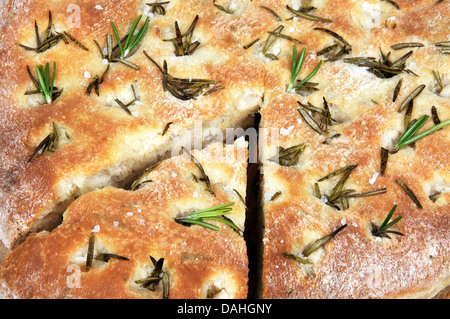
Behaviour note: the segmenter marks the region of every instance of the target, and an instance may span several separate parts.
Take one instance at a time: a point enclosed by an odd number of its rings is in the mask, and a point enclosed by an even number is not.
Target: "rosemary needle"
[[[54,83],[56,71],[56,62],[54,62],[52,79],[50,84],[49,67],[49,63],[46,63],[45,68],[42,67],[42,65],[36,65],[35,67],[37,76],[38,86],[39,90],[44,98],[47,104],[51,104],[53,99],[53,95]]]
[[[296,45],[293,46],[292,61],[292,65],[290,83],[287,92],[289,92],[298,87],[304,84],[315,75],[318,71],[322,63],[322,59],[318,64],[308,76],[299,82],[294,85],[294,83],[299,74],[304,61],[306,50],[304,47],[297,59],[297,50]]]

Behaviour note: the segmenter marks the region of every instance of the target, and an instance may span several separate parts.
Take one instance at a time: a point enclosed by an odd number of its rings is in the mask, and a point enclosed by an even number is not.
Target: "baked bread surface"
[[[198,121],[211,130],[246,126],[248,118],[261,107],[261,128],[268,131],[266,144],[261,144],[261,208],[264,220],[261,284],[261,298],[412,298],[433,297],[450,284],[449,269],[449,129],[445,128],[389,156],[386,172],[380,177],[380,147],[391,148],[403,130],[404,112],[397,112],[399,106],[419,84],[426,87],[414,100],[412,119],[431,112],[434,105],[441,120],[450,119],[449,57],[434,44],[448,40],[450,6],[447,2],[397,0],[398,9],[389,1],[343,1],[313,0],[311,13],[332,22],[313,21],[293,16],[286,6],[298,9],[301,1],[170,1],[164,16],[154,14],[141,48],[129,60],[141,68],[137,71],[119,63],[112,63],[98,96],[93,91],[89,97],[84,91],[94,76],[103,74],[106,66],[93,40],[106,46],[106,34],[113,34],[110,22],[114,22],[122,36],[147,6],[141,1],[85,2],[79,5],[81,15],[80,28],[70,26],[69,2],[9,1],[2,3],[0,17],[2,69],[0,97],[3,102],[0,115],[1,176],[0,181],[0,240],[18,256],[26,256],[33,245],[72,245],[63,241],[65,226],[79,218],[83,229],[73,249],[86,245],[91,229],[101,222],[89,213],[85,221],[76,212],[85,210],[90,197],[99,197],[98,214],[108,202],[137,200],[147,192],[160,192],[149,187],[135,193],[113,188],[91,191],[110,185],[122,187],[146,167],[177,145]],[[362,192],[384,187],[388,192],[376,196],[349,199],[349,209],[338,211],[314,196],[314,182],[337,168],[357,163],[345,186]],[[162,89],[162,72],[143,54],[144,49],[160,66],[167,60],[169,73],[184,78],[216,79],[226,88],[188,101],[180,101]],[[268,51],[278,59],[271,59],[261,53],[270,33],[282,24],[282,33],[298,40],[297,49],[307,48],[299,79],[303,78],[323,59],[322,67],[310,81],[318,83],[316,92],[286,93],[290,78],[293,41],[278,37]],[[25,67],[57,61],[56,84],[64,89],[63,94],[49,105],[43,105],[39,95],[31,97],[23,94],[33,86]],[[66,30],[90,50],[85,51],[72,42],[62,42],[40,54],[24,50],[17,43],[35,46],[34,21],[43,32],[51,9],[56,30]],[[383,80],[364,68],[344,62],[343,58],[370,57],[377,59],[389,52],[392,62],[412,50],[405,67],[415,74],[404,72]],[[327,144],[321,143],[330,136],[317,135],[299,114],[300,103],[322,107],[325,98],[336,121],[330,128],[341,135]],[[162,40],[174,37],[174,22],[178,21],[182,32],[188,29],[197,14],[199,18],[193,37],[201,43],[191,56],[175,57],[173,43]],[[101,266],[103,270],[122,267],[129,281],[116,279],[123,297],[139,297],[141,293],[127,290],[134,265],[150,264],[147,251],[142,251],[130,262],[113,260]],[[51,131],[53,121],[61,125],[68,138],[52,153],[37,157],[29,164],[27,160],[39,142]],[[394,217],[404,215],[395,228],[405,234],[388,239],[371,236],[371,223],[380,224],[394,204],[398,205]],[[344,225],[344,229],[310,257],[314,265],[304,267],[282,253],[301,254],[304,247]],[[269,160],[277,151],[278,146],[289,147],[301,143],[308,145],[293,167],[283,167]],[[351,44],[351,50],[336,61],[326,61],[331,55],[317,56],[318,52],[337,42],[330,34],[314,28],[325,28],[338,34]],[[61,289],[54,290],[62,297],[88,296],[101,297],[107,289],[67,289],[65,268],[57,270]],[[113,99],[132,100],[131,83],[137,83],[141,103],[130,106],[131,117]],[[8,286],[2,290],[9,297],[55,296],[49,290],[26,293]],[[423,207],[419,209],[394,180],[399,178],[412,189]],[[2,275],[13,281],[19,266],[10,266],[11,256],[2,266]],[[175,285],[170,296],[205,297],[205,292],[186,291],[184,295]],[[65,209],[80,195],[65,214],[64,223],[49,233],[34,233],[57,226]],[[418,42],[424,46],[394,50],[392,44]],[[340,176],[320,184],[322,192],[329,191]],[[399,79],[404,81],[397,99],[394,103],[392,96]],[[47,262],[42,259],[22,261],[32,268]],[[153,254],[171,259],[161,247],[153,246]],[[444,87],[439,91],[433,71],[440,73]],[[127,255],[125,247],[111,244],[115,253]],[[155,219],[168,221],[146,206]],[[194,273],[180,268],[176,271],[196,278]],[[67,266],[69,252],[57,264]],[[95,267],[83,275],[92,276],[99,271]],[[236,285],[241,286],[246,279],[239,274]],[[437,192],[442,194],[433,202],[429,197]],[[188,235],[174,230],[173,238]],[[138,238],[126,239],[138,246]],[[272,132],[280,143],[271,142]],[[245,252],[239,243],[235,252]],[[432,127],[431,116],[424,128]],[[240,290],[235,296],[244,296],[246,291]],[[115,230],[101,224],[99,229]],[[259,38],[248,50],[244,47]],[[234,13],[223,12],[215,4]],[[122,213],[114,209],[113,217]],[[164,135],[167,123],[172,123]],[[276,192],[282,193],[271,201]]]

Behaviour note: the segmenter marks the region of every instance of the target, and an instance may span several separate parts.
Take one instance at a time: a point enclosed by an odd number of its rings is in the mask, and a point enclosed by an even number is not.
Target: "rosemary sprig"
[[[37,65],[35,66],[37,77],[37,81],[31,76],[33,81],[44,98],[47,104],[51,104],[53,100],[54,96],[54,84],[56,72],[56,62],[54,62],[53,67],[53,75],[50,79],[50,70],[49,63],[46,63],[45,68],[42,67],[42,65]]]
[[[143,287],[152,291],[155,291],[156,286],[162,281],[163,287],[163,299],[168,299],[169,295],[169,281],[167,273],[162,270],[164,262],[164,257],[157,260],[153,257],[149,256],[151,260],[154,267],[150,275],[145,278],[141,279],[135,281],[135,283],[139,284]]]
[[[147,31],[149,22],[149,18],[148,16],[144,24],[136,34],[134,33],[142,17],[140,14],[132,26],[127,36],[124,44],[122,46],[122,42],[115,25],[112,21],[111,23],[116,39],[120,52],[120,60],[123,60],[130,56],[135,48],[137,47],[144,37]]]
[[[280,25],[272,31],[268,31],[269,35],[262,49],[262,52],[264,55],[272,60],[277,60],[278,58],[273,54],[268,52],[268,51],[271,47],[277,38],[282,38],[297,44],[302,44],[302,41],[300,41],[294,38],[284,34],[282,34],[282,30],[284,29],[284,25]]]
[[[352,49],[351,45],[341,36],[334,32],[325,28],[317,27],[313,29],[315,30],[322,31],[330,35],[335,39],[334,44],[327,47],[318,52],[316,56],[325,55],[330,56],[327,61],[334,61],[339,60],[343,56],[350,53]]]
[[[391,221],[390,220],[397,207],[395,204],[387,215],[383,222],[379,227],[373,223],[372,224],[372,228],[371,232],[373,236],[382,237],[384,237],[390,239],[392,238],[386,233],[393,233],[399,235],[404,236],[401,232],[388,229],[390,228],[403,218],[403,215],[402,215]]]
[[[302,108],[297,110],[308,125],[315,131],[320,134],[326,134],[329,132],[329,128],[335,121],[331,116],[331,112],[330,112],[327,100],[323,96],[323,102],[324,108],[322,109],[314,106],[310,103],[306,104],[302,104],[301,102],[297,101],[297,102]],[[312,113],[312,115],[309,114],[308,111]]]
[[[144,173],[139,176],[132,184],[130,187],[130,190],[133,191],[138,189],[144,184],[150,182],[152,182],[152,180],[147,178],[150,172],[152,172],[155,168],[159,166],[161,162],[158,162],[145,169]]]
[[[60,131],[55,122],[54,121],[52,125],[53,127],[52,132],[44,138],[36,148],[31,155],[28,160],[28,162],[31,162],[38,154],[40,155],[48,151],[53,153],[56,149],[58,146],[58,144],[60,136]]]
[[[232,208],[228,206],[234,205],[234,201],[229,203],[225,204],[206,209],[196,211],[189,214],[185,216],[175,218],[176,222],[186,226],[190,224],[198,225],[207,228],[217,231],[221,229],[215,225],[209,223],[204,221],[205,219],[210,220],[215,220],[220,221],[228,225],[237,231],[241,230],[234,224],[235,223],[223,215],[230,214]]]
[[[420,133],[416,134],[421,127],[426,123],[429,117],[428,115],[423,115],[409,127],[403,134],[397,142],[395,146],[395,151],[396,151],[405,146],[415,142],[437,131],[450,124],[450,119],[440,123]]]
[[[435,44],[435,46],[440,53],[445,54],[450,54],[450,41],[442,41],[444,42],[439,42]]]
[[[318,71],[323,61],[319,61],[318,65],[313,69],[309,75],[302,80],[295,84],[294,83],[297,78],[299,74],[305,58],[306,48],[303,48],[299,56],[297,58],[297,49],[296,45],[293,46],[292,61],[291,76],[289,85],[287,91],[287,92],[291,92],[294,89],[304,84],[305,83],[315,75]]]
[[[200,79],[188,79],[178,78],[174,77],[168,73],[168,69],[166,61],[164,59],[163,69],[144,51],[144,53],[149,60],[159,69],[163,76],[163,89],[164,91],[168,90],[172,95],[179,99],[183,100],[187,100],[194,99],[201,95],[206,95],[218,90],[225,88],[221,86],[213,86],[219,82],[214,80]]]
[[[120,100],[116,98],[115,101],[116,103],[130,115],[132,115],[131,110],[130,112],[129,107],[137,101],[139,101],[139,96],[137,92],[136,83],[137,82],[133,82],[131,86],[134,98],[134,99],[127,103],[126,104],[124,103]]]
[[[165,39],[162,41],[169,41],[173,43],[175,50],[175,56],[183,56],[192,54],[199,46],[201,44],[198,41],[192,42],[192,36],[196,25],[199,18],[197,14],[187,31],[182,35],[177,21],[175,21],[175,31],[176,37],[171,39]]]
[[[343,60],[344,62],[356,65],[360,67],[366,67],[369,72],[380,78],[390,78],[403,72],[410,73],[408,74],[416,75],[411,71],[405,68],[405,63],[407,59],[414,53],[410,51],[394,61],[390,61],[390,52],[385,55],[380,49],[381,57],[378,61],[373,57],[366,57],[344,58]]]
[[[305,143],[301,144],[300,144],[289,147],[288,148],[278,147],[278,154],[271,158],[270,160],[277,162],[279,165],[288,167],[291,166],[295,165],[298,161],[301,154],[306,147]]]
[[[421,209],[422,207],[422,206],[417,198],[411,189],[402,181],[398,179],[396,179],[395,182],[403,188],[403,189],[406,193],[412,200],[416,205],[417,207]]]
[[[208,176],[205,172],[203,167],[199,161],[195,158],[191,152],[189,152],[183,145],[182,150],[182,151],[189,155],[191,159],[198,168],[202,176],[201,180],[205,182],[207,187],[207,189],[211,194],[215,196],[215,194],[212,188],[212,186],[210,180]]]
[[[300,263],[305,264],[312,264],[312,262],[306,258],[312,254],[312,253],[322,247],[327,243],[341,231],[348,225],[344,224],[337,229],[331,233],[319,239],[318,239],[311,244],[306,247],[305,248],[302,253],[303,258],[294,254],[287,253],[283,253],[283,256],[294,260]]]
[[[69,42],[68,39],[72,41],[77,45],[84,50],[89,51],[87,47],[82,44],[71,35],[68,32],[64,31],[62,33],[54,31],[54,26],[52,20],[52,14],[50,10],[49,12],[48,25],[41,37],[36,19],[35,22],[35,33],[37,46],[35,48],[31,47],[21,44],[18,45],[26,50],[30,51],[34,51],[37,53],[41,53],[49,49],[54,46],[62,39],[66,44]]]
[[[95,234],[96,233],[92,232],[91,232],[88,245],[88,248],[86,260],[86,264],[85,266],[87,271],[92,267],[92,263],[94,259],[96,259],[101,261],[108,262],[111,258],[121,260],[126,260],[124,261],[130,260],[126,257],[124,257],[119,255],[108,253],[101,253],[97,256],[94,258],[95,235]]]

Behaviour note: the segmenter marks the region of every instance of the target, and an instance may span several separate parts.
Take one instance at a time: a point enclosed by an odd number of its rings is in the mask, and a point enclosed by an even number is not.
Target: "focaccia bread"
[[[2,72],[0,79],[0,147],[0,239],[5,248],[0,247],[1,272],[4,297],[126,297],[203,298],[207,297],[314,298],[406,298],[445,297],[450,283],[449,188],[450,120],[449,2],[437,0],[255,0],[85,1],[75,4],[68,1],[5,1],[0,6],[0,49]],[[178,161],[180,149],[201,149],[216,141],[229,147],[243,134],[248,141],[248,162],[259,167],[260,173],[248,180],[240,160],[232,172],[220,162],[203,161],[211,183],[204,176],[180,174],[159,180],[168,174],[164,167]],[[247,223],[245,238],[223,222],[216,243],[214,230],[175,223],[174,205],[186,212],[235,201],[231,218],[240,230]],[[135,232],[163,236],[149,221],[155,218],[169,231],[168,249],[123,230],[118,244],[114,239],[114,222],[128,212]],[[148,215],[142,225],[134,211],[124,209],[125,202],[143,202]],[[91,270],[84,270],[90,233],[97,229]],[[27,268],[43,276],[39,284],[19,289],[20,281],[28,275]],[[411,144],[400,144],[418,133],[403,135],[410,127],[433,132]],[[157,268],[158,286],[150,283],[147,290],[134,284]],[[119,296],[107,289],[100,281],[105,275],[115,278]],[[192,199],[193,190],[210,185],[218,192],[214,198],[208,186],[202,200]],[[67,279],[75,280],[76,266],[80,267],[82,289],[68,288]],[[139,183],[144,170],[172,156],[150,172],[152,182]],[[67,247],[53,267],[49,257],[60,245]],[[175,185],[186,185],[173,199],[166,189]],[[127,252],[130,247],[146,244],[152,251]],[[179,248],[184,239],[197,243],[188,251]],[[94,259],[106,252],[127,258]],[[247,216],[238,202],[258,198],[258,203],[247,201]],[[52,95],[38,90],[43,81],[46,89],[54,87]],[[53,282],[60,287],[53,292],[42,283]],[[46,246],[49,252],[37,255],[36,249]],[[233,237],[233,249],[226,247]],[[81,229],[75,236],[70,228]],[[251,253],[244,247],[251,243]]]
[[[438,123],[433,116],[434,109],[442,122],[450,118],[449,57],[436,44],[448,39],[450,7],[448,3],[435,4],[430,1],[396,1],[400,9],[381,1],[344,1],[333,4],[329,1],[317,14],[333,21],[327,24],[303,22],[294,26],[306,49],[306,59],[298,79],[304,78],[323,59],[320,69],[309,81],[317,83],[314,91],[306,89],[299,94],[286,92],[290,77],[290,56],[271,69],[277,81],[271,99],[266,95],[261,114],[261,125],[266,131],[263,153],[262,207],[265,219],[262,276],[262,298],[431,298],[450,284],[450,169],[450,129],[444,128],[413,143],[396,149],[396,144],[412,121],[426,115],[430,117],[419,133]],[[344,54],[336,56],[336,51],[317,56],[318,52],[338,42],[340,47],[349,46]],[[404,69],[395,74],[388,68],[405,55]],[[384,231],[379,230],[391,211],[390,223],[402,217]],[[386,60],[386,70],[375,63],[368,66],[367,61],[376,62]],[[325,28],[338,34],[345,42],[327,32],[317,28]],[[394,93],[400,80],[402,84],[396,98]],[[438,73],[442,83],[438,84],[434,73]],[[410,190],[411,197],[404,188],[405,184]]]
[[[229,47],[228,29],[210,28],[222,21],[224,16],[213,4],[201,5],[202,1],[172,1],[165,6],[165,15],[159,13],[141,1],[110,1],[100,4],[94,1],[72,6],[66,1],[5,1],[1,8],[1,38],[2,71],[0,96],[2,103],[0,144],[2,148],[1,172],[0,237],[7,248],[14,248],[31,232],[50,229],[59,223],[59,216],[73,199],[95,189],[110,185],[123,187],[144,168],[162,158],[168,157],[182,145],[191,145],[197,148],[212,141],[225,141],[226,129],[238,127],[245,128],[253,123],[253,116],[261,104],[263,93],[263,68],[259,62],[251,60],[242,48]],[[115,35],[111,22],[115,25],[120,38],[124,38],[141,14],[137,29],[144,28],[145,19],[149,19],[147,32],[131,56],[118,63]],[[45,66],[48,62],[51,80],[56,63],[54,99],[49,105],[33,84],[30,74],[37,80],[36,65]],[[182,41],[195,20],[187,55],[176,55],[172,39],[176,36],[175,21],[183,34]],[[53,131],[54,123],[60,134],[54,146],[30,160],[33,153]],[[65,33],[65,38],[53,41],[44,42],[50,19],[52,36]],[[194,83],[193,88],[186,88],[176,80]],[[41,46],[37,46],[35,22],[38,28]],[[108,52],[108,34],[111,38],[112,58]],[[168,70],[163,74],[165,61]],[[78,12],[79,22],[74,18]]]
[[[245,141],[241,138],[233,145],[212,144],[203,150],[190,152],[196,161],[192,161],[188,153],[163,161],[140,177],[132,191],[109,187],[86,194],[71,204],[65,213],[62,224],[50,232],[33,233],[25,242],[8,255],[0,267],[0,296],[4,298],[185,298],[245,298],[247,294],[248,264],[245,241],[242,236],[245,225],[245,204],[242,200],[246,195],[246,171],[248,154]],[[206,218],[202,220],[220,229],[214,230],[197,225],[183,223],[178,219],[197,211],[228,204],[232,210],[223,217],[235,225],[235,229],[220,220]],[[203,181],[200,166],[210,181],[209,186]],[[145,280],[157,276],[157,281]],[[91,249],[89,248],[91,235],[93,236]],[[88,264],[90,251],[93,257]]]

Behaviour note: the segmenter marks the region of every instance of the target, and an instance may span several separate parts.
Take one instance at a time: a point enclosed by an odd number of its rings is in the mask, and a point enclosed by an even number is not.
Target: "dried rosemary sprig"
[[[288,5],[286,5],[286,8],[297,17],[313,21],[315,21],[327,23],[331,23],[333,21],[332,20],[307,13],[315,9],[314,7],[306,6],[302,5],[297,11]]]
[[[30,68],[27,65],[27,71],[32,81],[36,88],[36,91],[28,91],[24,94],[27,95],[39,93],[43,96],[46,103],[50,104],[61,95],[62,91],[55,87],[54,86],[55,77],[56,73],[56,62],[54,62],[53,67],[53,74],[50,79],[50,67],[48,62],[43,69],[42,65],[36,65],[35,67],[37,78],[35,78],[31,72]]]
[[[108,63],[107,67],[101,76],[100,78],[98,75],[97,75],[93,77],[93,80],[91,80],[86,89],[85,93],[86,93],[89,97],[93,88],[98,97],[100,95],[99,88],[100,84],[102,84],[110,68],[110,66]]]
[[[189,152],[183,145],[182,150],[182,151],[189,155],[191,159],[198,168],[202,176],[200,180],[205,182],[207,187],[207,189],[211,194],[215,196],[215,194],[212,188],[212,186],[209,178],[206,174],[203,167],[199,161],[195,158],[191,152]]]
[[[51,133],[44,138],[36,148],[31,155],[28,160],[28,162],[31,162],[38,154],[41,155],[46,152],[54,152],[58,146],[58,144],[60,136],[60,132],[58,127],[56,123],[54,122],[53,121],[52,126],[53,128]]]
[[[440,123],[420,133],[416,134],[421,127],[426,123],[429,117],[428,115],[423,115],[409,127],[403,134],[397,142],[395,146],[394,152],[405,146],[415,142],[437,131],[450,124],[450,119]]]
[[[407,43],[398,43],[391,46],[392,49],[394,50],[398,50],[406,48],[416,48],[425,46],[421,43],[415,42],[411,42]]]
[[[373,236],[382,237],[384,237],[390,239],[392,238],[386,233],[391,233],[399,235],[404,236],[401,232],[388,229],[390,228],[403,218],[403,215],[400,216],[393,220],[389,222],[391,218],[397,207],[395,204],[387,215],[383,222],[379,227],[373,223],[372,224],[372,228],[371,232]]]
[[[340,168],[326,175],[318,180],[314,185],[314,190],[315,196],[321,199],[322,197],[318,183],[336,176],[340,174],[343,174],[332,190],[329,195],[324,195],[326,200],[326,204],[338,210],[345,209],[349,208],[348,198],[366,197],[371,196],[382,194],[387,192],[386,188],[382,188],[360,193],[355,193],[355,190],[351,189],[343,189],[344,185],[348,179],[351,173],[357,166],[357,164],[351,164]]]
[[[416,205],[417,207],[421,209],[422,207],[422,206],[417,198],[410,188],[402,181],[398,179],[395,179],[395,182],[403,188],[403,189],[406,193],[412,200]]]
[[[380,1],[385,1],[391,4],[392,5],[398,10],[400,9],[399,6],[395,1],[391,0],[382,0]]]
[[[303,48],[299,56],[297,58],[297,49],[296,45],[293,46],[292,61],[291,76],[289,85],[287,91],[288,93],[292,91],[294,89],[304,84],[315,75],[318,71],[322,63],[322,61],[320,61],[310,74],[307,76],[302,80],[297,83],[295,83],[296,80],[299,74],[304,61],[306,50],[306,48]]]
[[[37,46],[35,48],[23,45],[22,43],[18,45],[28,51],[34,51],[37,53],[41,53],[49,49],[57,44],[61,40],[67,44],[71,40],[78,46],[84,50],[89,51],[87,47],[82,44],[71,35],[68,32],[64,31],[62,33],[54,31],[54,26],[52,20],[52,14],[50,10],[49,12],[48,25],[46,29],[41,36],[39,30],[36,19],[35,22],[35,33]]]
[[[446,41],[442,42],[439,42],[435,44],[435,46],[440,53],[445,54],[450,54],[450,41]]]
[[[94,254],[95,238],[95,233],[91,232],[88,245],[88,249],[87,254],[85,267],[87,272],[92,266],[92,263],[94,259]],[[100,253],[95,258],[96,259],[101,261],[108,262],[111,258],[121,260],[126,260],[124,261],[130,260],[126,257],[124,257],[119,255],[108,253]]]
[[[221,229],[214,225],[204,221],[205,219],[210,220],[216,220],[224,223],[230,226],[236,231],[240,231],[240,229],[234,224],[235,223],[223,215],[230,214],[232,208],[228,206],[234,205],[234,201],[229,203],[225,204],[206,209],[196,211],[189,214],[185,216],[175,218],[176,222],[181,224],[187,226],[191,224],[202,226],[217,231]]]
[[[306,146],[305,142],[301,144],[295,145],[287,148],[279,147],[278,148],[278,154],[271,158],[270,160],[279,163],[279,165],[288,167],[291,166],[295,165],[298,161],[301,154],[306,147]]]
[[[272,60],[278,60],[277,56],[273,54],[268,52],[271,47],[275,41],[276,39],[280,38],[285,39],[294,43],[298,44],[302,44],[303,42],[287,35],[281,33],[284,28],[284,25],[280,25],[272,31],[268,31],[269,35],[262,49],[262,53],[268,58]]]
[[[306,104],[302,104],[301,102],[297,101],[297,102],[302,108],[298,109],[299,113],[308,125],[315,131],[320,134],[325,134],[329,132],[329,128],[335,121],[331,116],[331,112],[330,112],[327,100],[323,96],[323,102],[324,108],[322,109],[314,106],[310,103]],[[309,114],[308,111],[312,113],[312,115]]]
[[[163,90],[167,90],[174,96],[179,99],[183,100],[187,100],[194,99],[201,95],[205,95],[209,94],[213,92],[225,88],[222,86],[213,86],[219,82],[214,80],[200,79],[190,79],[178,78],[174,77],[168,73],[168,69],[166,61],[164,59],[163,69],[144,51],[144,53],[149,60],[159,69],[163,76]]]
[[[300,263],[305,264],[312,264],[311,260],[305,259],[309,256],[315,251],[322,247],[327,243],[341,231],[348,225],[344,224],[337,229],[331,233],[319,239],[318,239],[311,244],[306,247],[305,248],[302,253],[303,258],[294,254],[287,253],[283,253],[283,256],[294,260]]]
[[[186,32],[187,33],[181,34],[178,23],[179,22],[175,21],[175,31],[176,37],[171,39],[165,39],[162,41],[169,41],[173,43],[175,50],[175,56],[183,56],[192,54],[195,50],[199,47],[200,43],[199,41],[192,42],[192,36],[196,25],[199,18],[197,15]]]
[[[281,17],[273,10],[270,8],[266,6],[260,6],[260,8],[262,8],[268,11],[269,12],[280,22],[282,21]]]
[[[148,3],[145,4],[151,7],[151,13],[156,13],[161,15],[165,15],[166,13],[166,9],[165,11],[164,5],[166,5],[170,3],[170,1],[166,1],[162,2],[158,2]]]
[[[330,35],[335,39],[334,44],[327,47],[318,52],[316,56],[325,55],[330,57],[325,61],[336,61],[342,58],[345,54],[349,54],[352,49],[351,45],[341,36],[334,32],[325,28],[317,27],[313,29],[315,30],[322,31]]]
[[[145,169],[144,173],[139,176],[132,184],[130,187],[130,190],[133,191],[138,189],[144,184],[150,182],[152,182],[152,180],[147,178],[150,172],[152,172],[155,168],[159,166],[161,162],[158,162]]]
[[[141,279],[135,281],[135,283],[139,284],[143,287],[152,291],[155,291],[157,285],[162,281],[163,289],[163,299],[168,299],[169,295],[169,281],[167,273],[162,270],[164,262],[164,257],[157,260],[153,257],[149,256],[152,262],[154,269],[148,277]]]
[[[124,103],[120,100],[116,98],[115,101],[116,103],[130,115],[132,115],[132,114],[129,109],[129,105],[130,106],[138,101],[139,101],[139,96],[137,92],[136,83],[137,82],[133,82],[131,86],[134,98],[134,99],[127,103],[126,104]]]
[[[378,61],[373,57],[366,57],[344,58],[343,60],[344,62],[356,65],[360,67],[366,67],[368,72],[372,73],[376,76],[380,78],[390,78],[403,72],[414,75],[417,75],[410,70],[405,68],[405,63],[408,58],[412,55],[413,51],[410,51],[394,61],[390,61],[390,52],[385,55],[380,49],[381,57]]]

